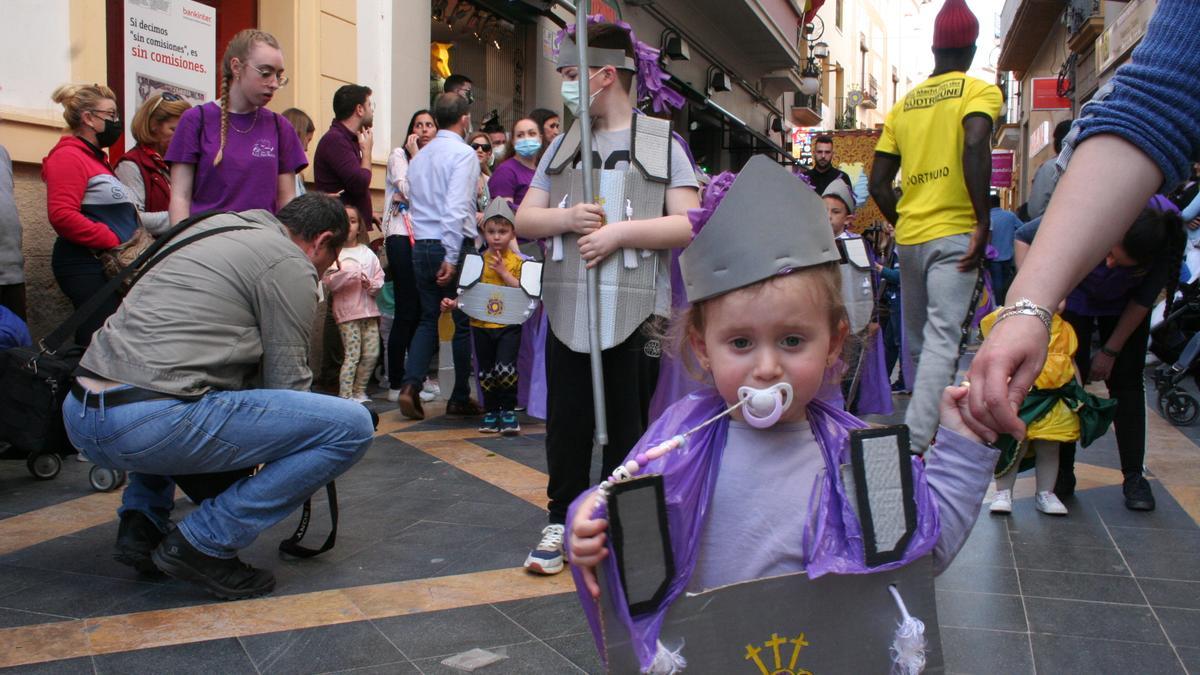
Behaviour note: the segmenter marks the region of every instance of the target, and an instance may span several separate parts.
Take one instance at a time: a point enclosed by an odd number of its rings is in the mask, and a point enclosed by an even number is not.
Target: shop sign
[[[1095,46],[1096,72],[1102,74],[1136,45],[1145,34],[1148,24],[1157,6],[1157,0],[1133,0],[1122,12],[1096,39]]]
[[[998,188],[1011,188],[1013,184],[1014,158],[1014,152],[1005,150],[993,150],[991,159],[992,163],[991,187]]]
[[[125,30],[124,118],[128,137],[132,118],[143,102],[153,94],[167,92],[180,96],[195,106],[215,98],[217,66],[216,41],[216,9],[191,0],[125,0]]]
[[[1032,79],[1032,110],[1069,110],[1073,107],[1071,99],[1059,95],[1059,77],[1041,77]],[[1070,86],[1070,81],[1066,80],[1063,85]]]
[[[1051,139],[1051,129],[1049,121],[1044,121],[1031,132],[1029,140],[1029,148],[1028,157],[1034,157],[1049,144]]]

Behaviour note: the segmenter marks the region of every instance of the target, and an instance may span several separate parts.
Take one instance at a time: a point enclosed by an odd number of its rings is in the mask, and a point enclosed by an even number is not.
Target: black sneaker
[[[1156,503],[1149,483],[1141,473],[1132,473],[1125,476],[1123,484],[1123,491],[1125,499],[1125,505],[1127,509],[1137,511],[1154,511]]]
[[[113,553],[113,559],[120,563],[132,567],[140,573],[157,576],[161,574],[151,559],[151,554],[164,538],[164,534],[147,515],[139,511],[127,511],[121,514],[117,537]]]
[[[520,425],[516,413],[510,410],[502,412],[500,416],[499,430],[502,435],[507,436],[512,436],[520,433]]]
[[[198,582],[216,597],[226,600],[234,600],[254,597],[270,593],[275,588],[275,578],[270,571],[257,569],[241,561],[236,557],[227,559],[208,556],[195,549],[177,528],[170,533],[152,553],[152,561],[162,572],[175,579]]]

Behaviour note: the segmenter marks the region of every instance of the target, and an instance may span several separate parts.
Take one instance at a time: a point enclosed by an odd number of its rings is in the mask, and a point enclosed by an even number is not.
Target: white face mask
[[[501,143],[493,146],[493,164],[498,163],[504,159],[507,153],[507,143]]]
[[[565,104],[572,114],[578,116],[580,107],[581,98],[579,82],[577,79],[570,81],[563,81],[561,87],[561,94]],[[601,91],[592,91],[589,97],[589,109]],[[589,82],[600,71],[589,76]]]

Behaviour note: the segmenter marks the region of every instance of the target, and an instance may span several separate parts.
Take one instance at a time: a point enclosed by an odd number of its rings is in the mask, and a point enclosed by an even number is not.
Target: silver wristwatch
[[[1021,298],[1012,304],[1001,308],[993,325],[999,324],[1003,320],[1012,316],[1019,315],[1035,316],[1043,323],[1049,333],[1051,329],[1052,319],[1052,312],[1046,308],[1037,305],[1027,298]]]

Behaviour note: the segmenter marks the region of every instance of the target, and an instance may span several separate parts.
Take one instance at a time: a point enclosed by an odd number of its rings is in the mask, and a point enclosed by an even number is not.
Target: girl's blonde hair
[[[72,131],[78,130],[82,125],[82,114],[87,111],[94,110],[96,106],[101,100],[108,99],[116,102],[116,95],[108,86],[96,84],[64,84],[55,89],[51,96],[52,100],[64,106],[63,116],[66,123]]]
[[[275,37],[269,33],[254,29],[244,29],[236,34],[229,42],[222,60],[222,76],[220,97],[221,103],[220,134],[220,144],[213,161],[214,166],[218,166],[223,157],[223,151],[226,144],[229,119],[229,88],[233,80],[232,61],[235,57],[245,66],[251,51],[256,44],[261,43],[278,50],[282,49]]]
[[[835,335],[850,324],[841,289],[841,274],[836,261],[798,269],[786,274],[772,277],[732,292],[758,292],[767,285],[793,284],[803,281],[812,284],[819,303],[828,311],[831,334]],[[705,308],[715,297],[693,304],[677,315],[670,328],[667,336],[690,375],[704,382],[710,375],[700,367],[697,356],[692,348],[690,338],[692,334],[703,335],[706,327]]]
[[[143,145],[152,145],[158,140],[155,131],[156,127],[163,122],[180,117],[192,105],[186,100],[178,97],[174,100],[165,100],[161,92],[148,97],[135,115],[131,123],[132,135],[137,143]]]
[[[478,130],[469,135],[467,142],[469,144],[477,138],[482,138],[487,144],[491,144],[490,136],[485,132]],[[492,172],[490,167],[484,162],[481,166],[481,173],[486,176],[490,176]]]

